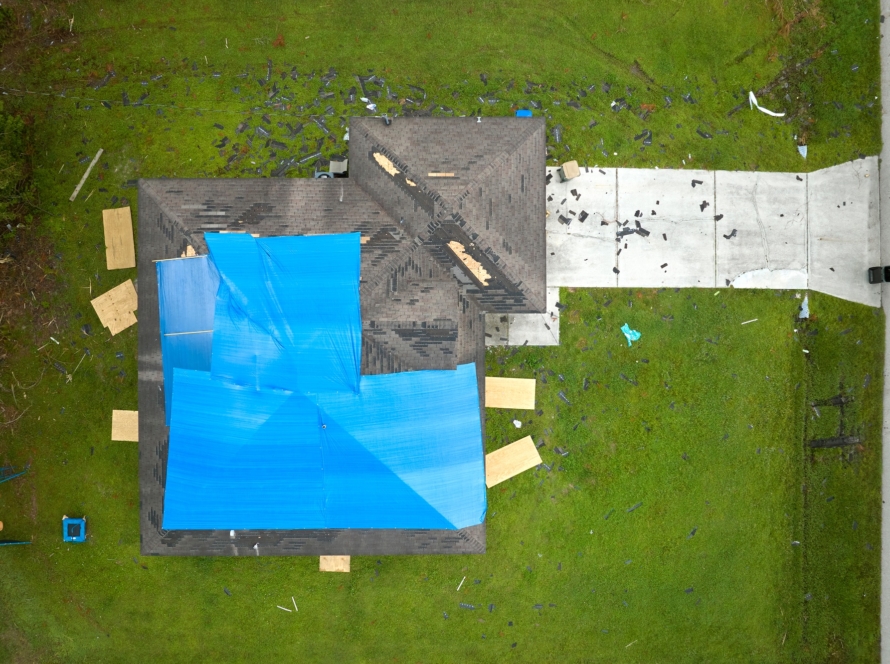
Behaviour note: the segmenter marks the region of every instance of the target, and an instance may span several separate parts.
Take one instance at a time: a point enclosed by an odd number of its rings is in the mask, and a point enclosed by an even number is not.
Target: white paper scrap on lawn
[[[756,108],[764,113],[774,117],[784,117],[786,113],[780,113],[774,112],[764,108],[759,105],[753,91],[749,91],[749,108]]]

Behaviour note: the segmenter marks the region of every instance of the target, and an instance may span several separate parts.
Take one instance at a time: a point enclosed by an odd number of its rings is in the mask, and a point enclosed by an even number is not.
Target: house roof
[[[351,118],[349,177],[332,179],[168,179],[139,181],[139,260],[140,310],[139,347],[141,536],[143,553],[175,555],[238,555],[239,547],[224,531],[161,531],[168,437],[164,413],[156,277],[152,260],[180,257],[190,244],[199,254],[207,253],[203,232],[245,232],[263,236],[361,232],[362,375],[426,369],[452,369],[458,364],[476,361],[480,393],[483,398],[484,354],[484,313],[542,312],[545,308],[545,123],[539,118],[424,118],[395,118],[388,127],[381,118]],[[456,531],[354,530],[345,531],[256,531],[263,542],[279,542],[271,552],[287,555],[484,552],[484,524]]]

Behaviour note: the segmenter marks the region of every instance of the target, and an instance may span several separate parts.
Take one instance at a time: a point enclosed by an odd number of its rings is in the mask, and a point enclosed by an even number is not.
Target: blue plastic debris
[[[520,109],[515,112],[515,117],[533,117],[532,111],[530,110],[524,109]]]
[[[632,342],[640,339],[641,333],[637,331],[630,329],[629,325],[625,323],[621,328],[621,330],[624,334],[626,338],[628,343],[628,347],[632,347]]]

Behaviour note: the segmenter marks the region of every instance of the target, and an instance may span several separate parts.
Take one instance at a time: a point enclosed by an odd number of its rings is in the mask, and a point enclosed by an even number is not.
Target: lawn
[[[311,661],[600,661],[605,662],[878,661],[880,565],[880,447],[884,316],[879,311],[810,292],[811,321],[798,322],[798,292],[562,290],[561,347],[492,349],[488,373],[538,379],[538,411],[488,411],[487,451],[530,433],[548,466],[516,478],[489,492],[488,551],[484,556],[356,558],[351,575],[319,574],[317,558],[140,558],[136,445],[109,442],[111,408],[136,409],[136,329],[109,338],[88,301],[136,272],[105,270],[101,209],[136,203],[134,181],[141,177],[310,176],[317,158],[346,153],[346,117],[367,114],[357,73],[385,79],[364,87],[381,112],[504,115],[521,106],[547,115],[552,158],[619,166],[810,170],[880,151],[876,2],[570,2],[546,11],[533,3],[347,3],[336,1],[270,14],[267,4],[218,2],[191,6],[140,4],[19,5],[18,30],[0,52],[5,108],[27,115],[32,133],[37,223],[7,232],[1,248],[16,260],[0,266],[0,421],[22,418],[0,429],[0,465],[31,463],[28,475],[0,486],[2,536],[34,544],[0,549],[0,661],[236,661],[272,656]],[[59,541],[59,519],[64,513],[89,516],[90,542],[69,548]],[[758,98],[765,107],[789,112],[788,122],[748,109],[747,90],[767,87],[780,83]],[[106,151],[74,204],[67,199],[99,147]],[[858,445],[811,450],[809,440],[855,435]],[[619,329],[626,321],[643,336],[629,349]],[[793,135],[807,137],[808,159],[800,158]],[[281,611],[294,597],[299,612]],[[844,408],[824,404],[840,394]]]

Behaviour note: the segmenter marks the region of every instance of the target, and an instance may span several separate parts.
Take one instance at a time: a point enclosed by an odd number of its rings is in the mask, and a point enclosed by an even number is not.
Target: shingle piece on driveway
[[[619,246],[623,251],[618,257],[618,287],[711,287],[715,286],[714,214],[714,172],[686,170],[618,169],[618,222],[630,221],[627,228],[635,227],[635,218],[649,232],[648,236],[634,234],[623,239]],[[693,179],[702,182],[693,187]],[[668,241],[663,240],[662,234],[667,234]],[[668,268],[659,267],[668,262]]]
[[[767,269],[771,273],[790,270],[800,272],[796,286],[806,288],[807,252],[807,195],[806,176],[800,177],[793,173],[772,173],[717,171],[715,216],[720,217],[716,222],[717,287],[724,286],[727,279],[731,282],[745,275],[736,287],[781,287],[771,279],[757,279],[751,272]],[[736,234],[731,240],[725,239],[735,230]]]

